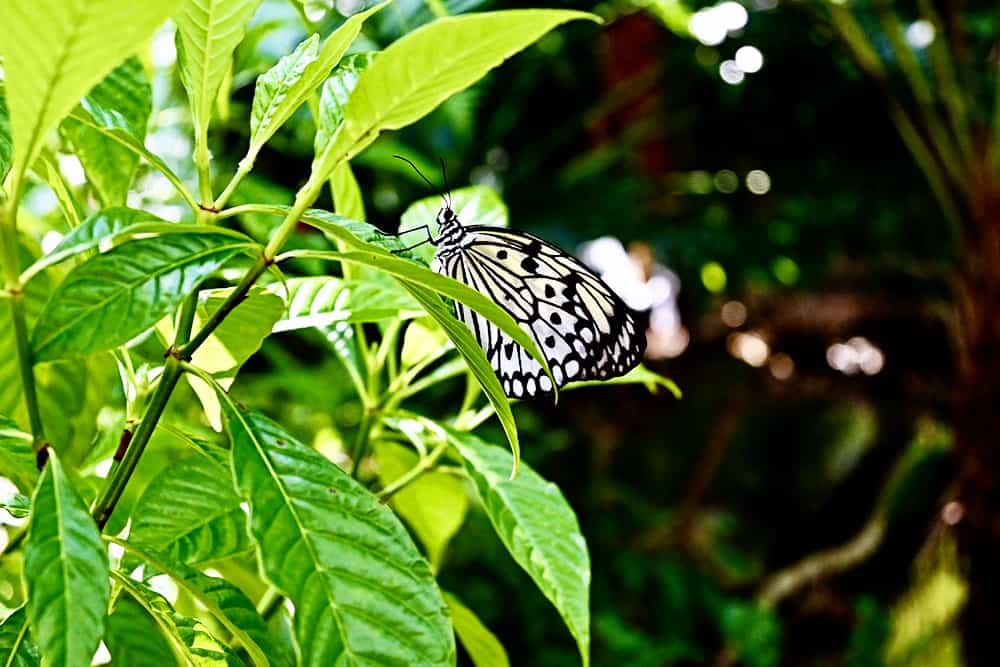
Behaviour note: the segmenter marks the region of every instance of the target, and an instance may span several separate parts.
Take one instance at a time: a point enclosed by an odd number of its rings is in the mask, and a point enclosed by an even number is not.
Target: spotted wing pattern
[[[645,349],[645,337],[631,312],[603,281],[575,258],[543,240],[527,233],[503,228],[474,225],[464,228],[465,234],[460,243],[439,245],[433,266],[437,271],[467,284],[505,308],[527,333],[531,334],[547,361],[558,386],[574,381],[612,378],[626,373],[637,365]],[[488,320],[460,304],[456,304],[458,317],[468,326],[483,348],[507,395],[514,398],[532,397],[553,391],[552,381],[526,350]]]

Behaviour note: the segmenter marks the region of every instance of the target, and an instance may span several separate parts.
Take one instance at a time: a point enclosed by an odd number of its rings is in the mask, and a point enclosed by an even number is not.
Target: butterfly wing
[[[602,280],[576,259],[552,244],[524,232],[488,226],[469,226],[464,229],[469,237],[459,250],[439,248],[437,270],[473,287],[506,309],[525,331],[532,335],[547,361],[558,386],[574,381],[616,377],[629,371],[639,362],[645,347],[644,332],[639,331],[632,313]],[[519,345],[485,318],[457,303],[457,315],[470,329],[484,349],[508,396],[518,398],[534,396],[552,391],[552,383],[539,364]]]

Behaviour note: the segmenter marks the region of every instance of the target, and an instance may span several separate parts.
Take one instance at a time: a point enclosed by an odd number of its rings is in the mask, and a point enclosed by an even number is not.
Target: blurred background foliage
[[[996,665],[976,629],[991,619],[962,616],[984,552],[963,548],[966,423],[956,417],[955,388],[968,380],[955,342],[963,340],[954,283],[969,255],[970,232],[983,218],[971,190],[995,194],[993,135],[999,14],[994,1],[760,0],[712,3],[671,0],[566,0],[555,4],[594,11],[606,19],[603,26],[571,25],[546,38],[409,129],[383,136],[353,162],[370,222],[394,232],[407,205],[429,194],[421,181],[391,154],[405,154],[431,174],[443,156],[451,185],[485,184],[503,194],[513,224],[571,249],[610,236],[581,250],[608,275],[640,275],[617,283],[652,311],[649,365],[683,387],[683,400],[631,386],[569,392],[555,406],[536,401],[515,406],[526,461],[561,488],[579,515],[593,563],[594,665]],[[515,665],[573,666],[580,659],[557,614],[506,554],[481,511],[473,507],[442,561],[440,578],[501,638]],[[326,452],[352,437],[362,412],[342,368],[319,333],[272,337],[245,368],[235,392]],[[234,168],[245,147],[254,80],[313,30],[326,34],[362,4],[354,0],[266,0],[236,56],[212,153]],[[305,107],[269,143],[232,201],[287,202],[307,173],[315,129]],[[180,81],[166,76],[174,57],[169,34],[155,41],[144,64],[156,73],[149,145],[191,177],[188,119]],[[483,0],[397,0],[373,20],[353,51],[373,51],[438,15],[536,4]],[[176,219],[171,189],[155,172],[143,172],[139,205]],[[458,382],[424,398],[424,410],[463,399]],[[38,188],[29,203],[39,216],[57,208]],[[271,221],[242,217],[247,232],[264,237]],[[119,432],[124,415],[102,414],[105,434]],[[165,444],[142,461],[150,471],[172,450]],[[171,409],[198,412],[198,401],[190,394]]]

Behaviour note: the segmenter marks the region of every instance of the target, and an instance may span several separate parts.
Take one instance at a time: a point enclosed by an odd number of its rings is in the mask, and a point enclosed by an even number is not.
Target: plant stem
[[[251,148],[243,159],[239,162],[237,170],[230,181],[219,196],[214,203],[214,208],[221,210],[225,205],[242,180],[246,177],[253,168],[257,153]]]
[[[351,455],[352,460],[351,475],[353,478],[357,479],[360,467],[360,463],[366,452],[373,423],[373,417],[378,408],[366,406],[363,414],[352,450]]]
[[[184,359],[190,359],[194,352],[214,331],[228,315],[233,310],[242,302],[256,281],[266,270],[270,262],[262,255],[243,277],[235,289],[202,326],[196,335],[179,348],[179,356]]]
[[[437,461],[443,454],[446,450],[448,444],[447,440],[443,440],[438,444],[412,468],[394,481],[377,494],[378,499],[383,502],[415,480],[435,465]]]
[[[256,606],[259,615],[266,621],[279,609],[284,600],[284,596],[274,587],[270,586],[264,593]]]
[[[211,334],[231,311],[241,302],[255,282],[273,262],[275,256],[293,232],[300,216],[317,197],[322,183],[310,178],[297,195],[294,205],[282,222],[261,256],[222,305],[191,340],[178,349],[183,337],[178,336],[174,350],[169,351],[162,376],[145,413],[119,466],[113,470],[109,482],[93,505],[92,514],[102,530],[111,516],[149,441],[177,383],[183,372],[182,359],[188,358]],[[197,295],[192,295],[182,308],[177,333],[190,332],[195,310]],[[211,198],[210,186],[203,179],[207,172],[199,169],[199,178],[203,197],[208,186],[208,202]],[[196,148],[196,163],[199,152]]]
[[[37,453],[45,443],[45,435],[38,404],[31,350],[24,308],[24,290],[19,278],[16,226],[16,199],[11,199],[8,206],[0,206],[0,261],[3,265],[5,293],[10,303],[21,382],[31,430],[33,438],[33,448]]]
[[[172,392],[182,374],[180,360],[172,355],[167,358],[162,375],[145,413],[120,464],[113,472],[101,495],[94,503],[91,513],[101,530],[105,527],[127,484],[166,407]]]

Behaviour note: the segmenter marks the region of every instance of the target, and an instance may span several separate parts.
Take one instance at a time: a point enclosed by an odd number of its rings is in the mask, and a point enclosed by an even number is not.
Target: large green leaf
[[[378,52],[354,53],[344,59],[322,86],[320,96],[319,112],[316,121],[317,130],[314,142],[315,153],[319,155],[344,121],[344,108],[362,73],[375,59]]]
[[[494,634],[483,624],[477,616],[454,596],[445,592],[445,599],[449,607],[457,636],[468,653],[475,667],[509,667],[509,662],[505,649]]]
[[[92,258],[73,269],[55,291],[36,324],[32,341],[36,361],[42,361],[87,354],[117,347],[149,329],[163,316],[174,309],[201,282],[239,252],[249,250],[255,246],[239,234],[205,226],[186,233],[134,240]]]
[[[319,88],[359,33],[365,20],[388,4],[387,0],[349,18],[332,34],[326,39],[316,53],[310,57],[309,39],[259,79],[253,103],[251,121],[251,137],[248,159],[252,161],[261,148],[301,105]]]
[[[31,522],[24,557],[24,576],[28,594],[27,610],[34,638],[37,642],[46,665],[89,665],[103,635],[109,597],[109,568],[106,550],[100,538],[98,530],[83,501],[72,485],[56,454],[50,451],[49,459],[33,496]]]
[[[126,57],[138,49],[170,13],[177,0],[148,0],[139,4],[129,0],[6,0],[0,4],[0,25],[4,26],[0,40],[0,54],[3,58],[14,147],[14,179],[19,181],[52,130],[89,90]]]
[[[164,667],[178,664],[169,644],[162,634],[160,629],[147,611],[131,597],[121,596],[116,603],[113,611],[108,618],[105,641],[112,658],[112,664],[124,667]]]
[[[173,17],[177,26],[178,66],[182,82],[187,93],[197,134],[207,131],[211,117],[212,106],[227,71],[231,65],[233,53],[243,38],[246,25],[260,4],[262,0],[181,0]]]
[[[69,118],[102,135],[110,141],[144,159],[168,179],[193,211],[197,209],[197,204],[181,180],[161,158],[149,151],[138,137],[132,134],[122,116],[112,110],[89,105],[85,98],[78,107],[69,113]]]
[[[242,664],[230,649],[216,638],[212,634],[202,621],[179,614],[173,609],[168,600],[144,583],[131,579],[128,575],[118,571],[112,571],[112,575],[117,583],[137,602],[147,611],[169,643],[179,664],[200,667],[219,667]]]
[[[463,523],[468,505],[468,498],[463,480],[456,476],[440,472],[428,471],[392,495],[391,503],[395,510],[411,527],[424,546],[433,569],[438,572],[447,545]],[[376,442],[375,450],[378,463],[379,477],[385,487],[408,472],[418,464],[419,457],[413,450],[390,442]]]
[[[580,12],[556,10],[511,10],[443,18],[421,27],[398,40],[384,50],[366,70],[354,90],[344,111],[344,122],[332,141],[328,142],[313,164],[313,179],[324,180],[340,162],[348,160],[374,141],[382,131],[404,127],[426,115],[447,98],[478,80],[513,54],[523,49],[560,24],[577,19],[598,20],[595,16]]]
[[[229,633],[233,635],[248,653],[256,667],[266,667],[269,663],[267,655],[275,659],[275,664],[280,662],[271,642],[265,625],[251,600],[238,588],[224,579],[207,575],[194,568],[174,560],[164,553],[160,553],[130,539],[128,542],[118,540],[114,541],[139,557],[156,570],[168,575],[207,609]]]
[[[6,667],[37,667],[40,663],[37,647],[30,636],[28,619],[26,611],[23,607],[14,611],[0,623],[0,663]]]
[[[496,532],[513,557],[559,611],[576,640],[585,664],[589,663],[590,635],[589,590],[591,571],[586,543],[574,513],[558,488],[526,466],[516,480],[506,479],[511,464],[510,456],[504,449],[487,444],[470,434],[445,428],[446,433],[463,458],[466,470],[473,481]]]
[[[270,69],[257,78],[251,110],[250,127],[250,141],[252,146],[262,146],[287,118],[282,118],[277,114],[284,108],[289,93],[301,78],[307,66],[314,62],[319,52],[319,34],[313,34],[296,46],[292,53],[285,55]]]
[[[89,251],[97,248],[107,239],[135,225],[144,223],[171,224],[149,212],[121,207],[114,207],[101,210],[88,218],[70,232],[48,253],[34,263],[21,276],[22,282],[27,282],[30,278],[46,268],[71,258],[83,256]],[[178,230],[184,229],[178,225]]]
[[[13,157],[13,148],[9,118],[9,113],[7,108],[5,86],[0,83],[0,184],[1,186],[10,168]]]
[[[73,146],[89,180],[106,206],[123,205],[139,161],[137,154],[104,134],[72,117],[68,117],[61,123],[61,130]],[[112,71],[88,93],[81,103],[81,111],[99,119],[116,114],[118,123],[140,142],[145,138],[148,120],[152,110],[152,91],[141,62],[135,57],[131,57]]]
[[[240,507],[240,499],[234,489],[226,466],[205,457],[199,456],[172,464],[151,481],[133,508],[130,539],[164,553],[173,559],[191,565],[198,565],[250,552],[254,548],[247,532],[246,516]]]
[[[444,602],[428,566],[393,513],[339,468],[317,452],[302,445],[266,417],[238,409],[226,396],[221,394],[232,444],[233,473],[243,496],[250,505],[251,531],[257,540],[260,563],[267,578],[295,604],[294,627],[303,665],[361,664],[446,665],[455,663],[454,639]]]
[[[24,493],[30,493],[35,487],[35,483],[38,477],[38,472],[35,461],[35,455],[32,449],[32,436],[20,430],[15,422],[8,417],[0,414],[0,476],[8,478]]]
[[[517,476],[520,464],[520,444],[516,425],[508,398],[484,352],[466,325],[454,317],[450,308],[443,303],[439,296],[426,287],[403,280],[401,284],[422,304],[425,310],[442,328],[451,340],[467,364],[470,371],[479,383],[493,408],[507,437],[513,456],[510,475],[512,479]]]
[[[334,277],[306,277],[289,279],[284,285],[275,285],[273,289],[283,295],[287,286],[288,309],[283,317],[274,324],[274,332],[287,331],[313,327],[325,327],[337,322],[374,322],[395,318],[406,319],[422,315],[422,310],[417,302],[394,281],[384,283],[373,281],[348,281]]]

